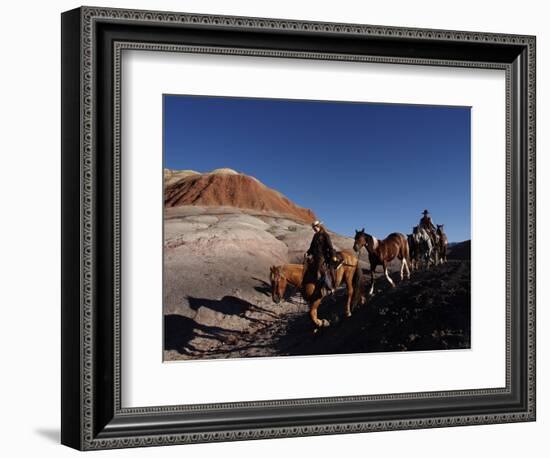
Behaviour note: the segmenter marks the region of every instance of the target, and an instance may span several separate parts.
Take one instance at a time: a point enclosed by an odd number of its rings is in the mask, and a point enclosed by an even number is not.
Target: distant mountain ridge
[[[316,216],[312,210],[299,206],[277,191],[267,186],[254,177],[226,168],[221,168],[208,173],[201,173],[191,170],[164,170],[164,203],[166,208],[185,206],[225,206],[271,213],[275,213],[307,223],[314,221]]]
[[[471,260],[471,240],[467,240],[462,242],[449,243],[448,248],[448,258],[458,260]]]

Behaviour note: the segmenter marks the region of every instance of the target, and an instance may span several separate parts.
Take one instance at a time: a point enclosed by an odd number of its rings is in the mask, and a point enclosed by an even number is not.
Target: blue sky
[[[191,169],[204,172],[217,168],[228,167],[255,177],[268,186],[281,192],[300,206],[311,208],[329,229],[345,235],[353,235],[355,229],[365,227],[366,231],[380,238],[392,232],[410,233],[425,208],[429,210],[435,223],[444,224],[450,241],[470,240],[470,107],[455,107],[269,99],[164,95],[164,166],[173,169]]]

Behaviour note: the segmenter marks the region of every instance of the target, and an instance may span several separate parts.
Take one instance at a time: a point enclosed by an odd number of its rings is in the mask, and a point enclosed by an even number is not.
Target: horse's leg
[[[345,315],[346,317],[350,317],[352,315],[351,310],[351,303],[354,291],[353,284],[353,273],[349,271],[345,271],[345,277],[347,292],[347,299],[345,309]],[[359,269],[359,266],[355,267]]]
[[[342,283],[343,279],[347,278],[346,277],[346,271],[347,267],[346,266],[342,266],[335,274],[335,282],[333,286],[335,289],[339,287]]]
[[[410,258],[410,253],[408,249],[408,244],[406,247],[403,251],[402,263],[402,267],[401,280],[403,280],[403,268],[405,268],[407,277],[407,279],[410,279],[410,270],[409,266],[411,257]]]
[[[372,296],[374,293],[374,271],[376,267],[371,265],[370,274],[371,272],[371,286],[369,291],[369,295]]]
[[[409,266],[405,257],[404,256],[401,260],[401,269],[400,276],[401,281],[403,281],[404,277],[404,270],[406,271],[407,279],[410,279],[410,273]]]
[[[409,264],[406,259],[404,259],[404,263],[406,271],[407,279],[410,279],[411,271],[409,267]]]
[[[388,267],[386,262],[383,263],[384,274],[386,278],[392,287],[395,287],[395,285],[393,281],[389,275],[388,271]]]
[[[321,298],[315,300],[314,301],[310,306],[310,316],[316,327],[326,327],[330,325],[329,321],[325,319],[322,320],[318,319],[317,312],[318,309],[321,302]]]

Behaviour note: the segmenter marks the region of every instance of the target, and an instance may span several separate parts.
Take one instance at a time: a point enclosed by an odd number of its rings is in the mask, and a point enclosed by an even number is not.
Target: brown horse
[[[284,296],[288,283],[300,289],[303,298],[308,302],[310,309],[310,316],[314,324],[318,327],[325,327],[330,325],[329,321],[325,319],[320,320],[317,315],[318,309],[325,295],[324,287],[322,288],[317,277],[317,273],[314,268],[306,268],[304,272],[304,265],[298,264],[288,264],[280,266],[271,266],[270,271],[270,275],[272,290],[272,298],[274,302],[279,303]],[[337,254],[340,254],[343,260],[342,265],[336,269],[334,287],[337,288],[345,281],[347,292],[347,298],[345,306],[345,316],[350,318],[352,306],[357,305],[361,298],[360,285],[362,274],[361,270],[358,266],[358,260],[350,250],[343,250]]]
[[[444,226],[443,224],[441,225],[438,224],[437,227],[438,242],[439,262],[442,264],[447,262],[447,257],[448,239],[446,235],[443,230]]]
[[[388,272],[388,263],[397,257],[401,261],[400,278],[402,281],[404,270],[406,268],[407,278],[410,278],[409,259],[409,247],[407,238],[404,234],[398,233],[392,233],[383,240],[378,240],[375,236],[365,233],[364,228],[360,231],[356,231],[355,238],[354,249],[358,254],[363,246],[368,252],[370,266],[371,278],[371,285],[369,295],[372,295],[374,291],[374,271],[378,265],[382,265],[384,272],[386,278],[392,287],[396,287]]]

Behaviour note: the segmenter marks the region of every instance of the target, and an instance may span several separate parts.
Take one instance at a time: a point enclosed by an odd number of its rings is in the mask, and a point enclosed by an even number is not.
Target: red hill
[[[228,169],[219,169],[203,174],[191,171],[179,171],[165,170],[164,176],[165,180],[165,189],[164,200],[166,208],[191,205],[198,206],[228,206],[265,212],[275,213],[301,221],[309,223],[315,220],[316,216],[311,210],[300,207],[292,202],[282,194],[266,186],[253,177]]]

